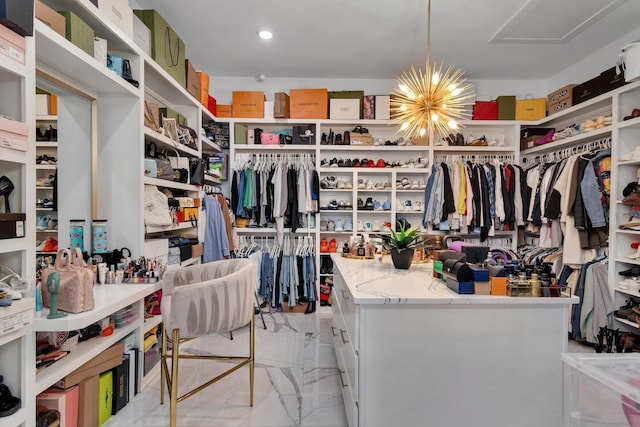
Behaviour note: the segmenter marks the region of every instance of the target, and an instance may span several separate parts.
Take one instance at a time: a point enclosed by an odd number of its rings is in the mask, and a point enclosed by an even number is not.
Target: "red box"
[[[212,113],[215,117],[217,114],[217,102],[215,98],[209,95],[208,96],[208,102],[207,107],[208,111]]]
[[[476,101],[473,110],[473,120],[498,120],[498,101]]]

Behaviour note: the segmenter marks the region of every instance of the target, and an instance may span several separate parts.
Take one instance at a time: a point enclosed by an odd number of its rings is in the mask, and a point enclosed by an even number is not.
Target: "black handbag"
[[[254,144],[261,144],[261,137],[263,130],[259,128],[255,128],[254,131]]]
[[[172,178],[173,181],[183,183],[188,183],[189,181],[189,171],[186,169],[182,168],[178,168],[176,169],[172,169],[173,173]]]
[[[204,159],[198,158],[191,158],[190,161],[190,166],[191,174],[190,183],[194,185],[204,185],[204,179],[205,163]]]
[[[173,169],[170,162],[166,157],[162,155],[157,153],[156,148],[156,144],[152,141],[146,145],[145,150],[146,151],[145,156],[146,158],[154,160],[156,164],[157,171],[156,178],[168,180],[172,181],[174,176]]]
[[[197,135],[194,129],[188,127],[183,125],[178,125],[178,139],[180,143],[192,149],[197,150],[197,146],[196,142],[197,138]]]
[[[279,134],[279,144],[282,145],[288,145],[292,144],[292,136],[284,134]]]
[[[300,145],[307,145],[315,143],[314,125],[294,125],[292,133],[293,133],[293,144]]]

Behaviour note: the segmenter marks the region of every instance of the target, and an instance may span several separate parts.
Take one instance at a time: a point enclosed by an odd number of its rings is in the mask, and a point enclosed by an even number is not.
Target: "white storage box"
[[[375,120],[390,120],[390,95],[379,95],[375,97]]]
[[[335,119],[358,120],[360,117],[360,99],[330,99],[330,119]]]
[[[107,63],[108,43],[107,40],[99,37],[94,37],[94,58],[102,65],[106,67]]]
[[[128,0],[90,0],[104,15],[127,35],[133,41],[133,11],[129,4]]]
[[[151,56],[151,40],[150,29],[135,15],[133,15],[133,40],[147,55]]]
[[[640,357],[631,353],[611,354],[603,353],[599,354],[561,354],[564,365],[564,426],[640,426]]]

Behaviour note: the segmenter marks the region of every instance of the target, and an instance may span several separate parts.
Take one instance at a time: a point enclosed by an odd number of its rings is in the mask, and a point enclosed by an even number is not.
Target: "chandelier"
[[[466,108],[471,105],[468,101],[474,96],[470,91],[472,85],[467,82],[463,71],[450,66],[445,68],[442,62],[439,66],[430,63],[430,44],[431,0],[428,0],[427,47],[427,55],[425,71],[417,70],[412,66],[410,72],[405,72],[398,80],[398,88],[391,98],[390,105],[393,121],[401,126],[399,131],[409,138],[418,138],[427,135],[431,140],[436,132],[444,136],[459,127],[459,120],[468,119],[468,112]]]

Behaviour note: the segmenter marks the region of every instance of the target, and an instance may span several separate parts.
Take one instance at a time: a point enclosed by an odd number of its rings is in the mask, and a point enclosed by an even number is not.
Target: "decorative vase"
[[[400,269],[407,269],[411,266],[414,254],[414,249],[407,249],[400,251],[394,248],[395,249],[391,249],[391,255],[393,263],[395,268]]]

